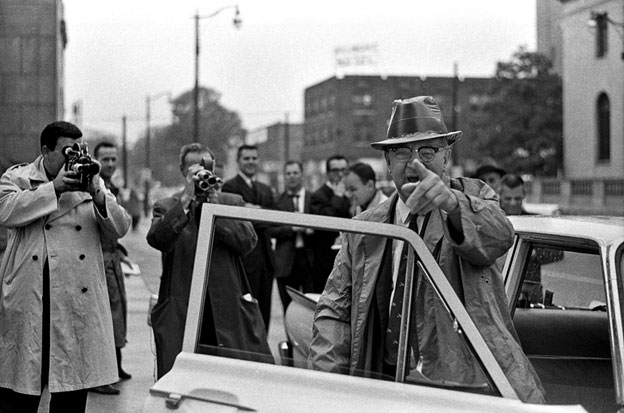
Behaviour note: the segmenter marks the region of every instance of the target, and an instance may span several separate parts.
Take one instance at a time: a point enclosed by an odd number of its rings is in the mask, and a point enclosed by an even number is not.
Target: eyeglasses
[[[420,148],[400,147],[392,147],[388,148],[388,152],[390,153],[393,158],[399,161],[407,161],[411,159],[414,153],[417,153],[420,160],[424,162],[431,162],[439,151],[447,147],[429,147],[425,146]]]
[[[346,172],[346,168],[332,168],[328,170],[333,173],[344,173]]]

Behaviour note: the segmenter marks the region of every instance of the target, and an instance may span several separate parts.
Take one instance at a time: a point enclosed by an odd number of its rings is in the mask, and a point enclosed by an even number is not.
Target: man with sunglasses
[[[513,228],[500,208],[495,192],[481,181],[467,178],[450,179],[446,174],[452,146],[461,137],[462,131],[448,132],[437,101],[428,95],[395,101],[386,139],[372,144],[373,148],[382,150],[397,191],[385,202],[360,214],[357,219],[406,226],[418,233],[436,260],[521,399],[536,403],[544,402],[542,386],[534,370],[522,350],[511,321],[501,277],[493,264],[512,244]],[[381,237],[347,233],[316,309],[308,364],[314,369],[384,378],[394,381],[398,362],[398,345],[407,252],[401,242]],[[486,381],[454,321],[424,273],[415,270],[408,350],[407,374],[435,382],[452,382],[476,386]]]

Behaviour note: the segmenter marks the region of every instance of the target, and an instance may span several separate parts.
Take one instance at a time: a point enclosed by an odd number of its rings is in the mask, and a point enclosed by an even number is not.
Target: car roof
[[[582,216],[578,215],[546,216],[525,215],[521,216],[508,216],[517,233],[531,233],[561,236],[599,240],[606,244],[611,244],[617,242],[621,242],[624,238],[624,217],[616,216]]]

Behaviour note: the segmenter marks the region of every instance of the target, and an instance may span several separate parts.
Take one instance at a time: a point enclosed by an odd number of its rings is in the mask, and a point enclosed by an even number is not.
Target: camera
[[[218,187],[222,183],[222,179],[217,176],[213,171],[214,164],[212,160],[202,159],[200,165],[204,168],[195,173],[193,178],[195,183],[195,191],[200,194],[205,192],[213,188]]]
[[[89,184],[89,180],[100,171],[100,165],[94,161],[88,153],[86,142],[82,144],[76,143],[73,145],[63,147],[62,152],[65,158],[65,170],[75,172],[78,176],[79,181],[80,179],[79,189],[85,191],[87,190]]]

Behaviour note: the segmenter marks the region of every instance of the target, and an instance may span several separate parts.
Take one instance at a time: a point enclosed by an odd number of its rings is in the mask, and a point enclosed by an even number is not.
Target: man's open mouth
[[[415,183],[419,181],[419,177],[417,176],[407,176],[406,179],[409,183]]]

